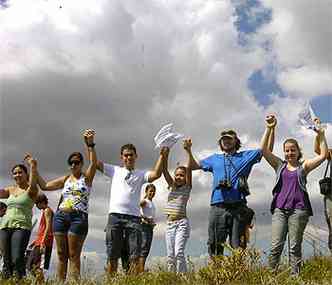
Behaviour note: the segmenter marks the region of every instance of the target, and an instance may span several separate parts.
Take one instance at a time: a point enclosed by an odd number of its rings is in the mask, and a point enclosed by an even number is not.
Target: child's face
[[[286,143],[284,147],[284,152],[286,161],[291,162],[295,162],[297,161],[300,154],[298,149],[296,145],[292,143]]]
[[[176,185],[178,186],[182,186],[186,184],[186,173],[184,169],[179,168],[175,170],[174,178],[175,182]]]
[[[137,157],[136,153],[134,151],[130,149],[124,149],[121,155],[121,159],[125,168],[129,169],[133,169],[135,165],[135,160],[136,162]]]
[[[40,202],[36,204],[37,208],[40,210],[46,209],[47,208],[47,204],[44,202]]]
[[[156,191],[157,190],[153,187],[149,187],[146,192],[146,195],[149,200],[152,200],[154,198]]]

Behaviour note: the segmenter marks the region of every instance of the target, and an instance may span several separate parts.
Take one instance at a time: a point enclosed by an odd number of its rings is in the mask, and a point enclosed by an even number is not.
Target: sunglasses
[[[70,163],[70,165],[78,165],[82,162],[79,160],[71,160]]]

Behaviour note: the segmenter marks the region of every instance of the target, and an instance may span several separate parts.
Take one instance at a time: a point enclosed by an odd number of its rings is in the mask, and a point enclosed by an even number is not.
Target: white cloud
[[[329,6],[306,1],[264,1],[265,6],[272,8],[272,22],[251,36],[250,46],[239,46],[232,1],[209,1],[205,0],[185,1],[64,1],[61,9],[59,1],[34,1],[28,4],[15,0],[9,8],[0,10],[0,39],[1,121],[1,181],[8,182],[8,166],[22,159],[23,152],[30,150],[37,156],[41,173],[52,179],[67,172],[65,160],[69,152],[82,149],[81,129],[95,127],[98,157],[102,160],[119,164],[119,146],[130,141],[137,145],[139,156],[137,168],[150,169],[158,154],[153,149],[153,135],[166,122],[174,122],[178,131],[193,138],[193,151],[200,159],[218,150],[217,140],[222,129],[235,128],[244,143],[244,148],[258,146],[263,129],[265,112],[275,112],[279,120],[275,148],[276,153],[282,157],[282,139],[291,136],[298,138],[306,154],[312,154],[312,137],[302,134],[296,125],[297,115],[305,95],[312,96],[331,91],[330,26],[324,21],[331,18]],[[207,220],[209,206],[211,175],[195,171],[192,196],[188,209],[193,228],[191,241],[188,245],[189,253],[197,249],[206,250]],[[93,246],[98,253],[105,251],[103,230],[107,221],[109,184],[99,176],[95,179],[90,204],[90,229],[86,247]],[[273,97],[273,104],[265,109],[252,97],[247,85],[248,76],[272,62],[276,65],[272,72],[286,93],[286,98]],[[265,163],[256,166],[250,180],[252,192],[249,202],[259,213],[268,211],[273,181],[273,170]],[[159,250],[165,227],[163,209],[167,196],[166,184],[161,179],[157,184],[156,202],[159,222],[155,235]],[[176,146],[171,154],[171,168],[179,161],[186,161],[181,146]],[[271,223],[266,216],[261,216],[257,231],[266,239],[266,224]],[[321,174],[321,168],[310,177],[314,199],[319,196],[314,185]],[[55,208],[60,192],[50,194],[51,205]],[[270,50],[264,50],[261,45],[267,38],[272,42]],[[298,97],[288,97],[289,93]]]
[[[325,95],[331,92],[332,87],[331,78],[332,57],[330,52],[332,48],[332,31],[330,27],[329,20],[332,16],[331,1],[323,1],[315,2],[308,0],[303,1],[299,0],[285,2],[270,0],[263,0],[264,5],[272,9],[272,21],[268,24],[260,31],[262,36],[268,36],[272,42],[273,47],[272,52],[275,57],[275,62],[278,66],[281,73],[278,75],[278,82],[284,90],[288,93],[300,96],[304,95],[309,96]]]
[[[278,77],[278,81],[281,85],[286,90],[290,93],[299,95],[300,96],[308,96],[313,97],[318,94],[332,94],[332,74],[331,70],[327,69],[325,70],[321,68],[316,68],[313,66],[304,66],[299,68],[290,68],[286,70],[281,72]]]

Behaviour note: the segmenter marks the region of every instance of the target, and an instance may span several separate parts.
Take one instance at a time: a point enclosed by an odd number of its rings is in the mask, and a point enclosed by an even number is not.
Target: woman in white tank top
[[[67,160],[71,173],[47,182],[39,175],[38,178],[38,184],[42,190],[47,191],[62,190],[61,198],[56,212],[53,219],[53,224],[54,236],[56,241],[58,258],[57,271],[57,277],[61,280],[65,281],[67,274],[68,261],[69,261],[70,277],[77,279],[80,277],[80,257],[84,241],[87,235],[88,229],[88,204],[93,180],[95,175],[97,162],[94,139],[95,132],[89,129],[84,132],[83,136],[89,158],[90,163],[85,173],[83,170],[83,157],[81,153],[77,152],[72,153]]]

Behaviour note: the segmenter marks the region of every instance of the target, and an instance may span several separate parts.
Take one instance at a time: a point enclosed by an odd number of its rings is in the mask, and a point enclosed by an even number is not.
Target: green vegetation
[[[92,276],[87,279],[83,279],[79,282],[72,281],[65,284],[77,284],[92,285],[99,284],[132,285],[136,284],[149,285],[213,285],[223,284],[236,285],[242,284],[251,285],[267,285],[284,284],[282,285],[322,284],[327,285],[332,283],[332,258],[323,256],[314,257],[304,262],[300,277],[294,277],[290,276],[288,266],[282,266],[278,272],[273,272],[261,263],[261,259],[259,253],[255,250],[243,251],[239,250],[235,250],[231,256],[221,256],[216,258],[207,266],[193,272],[182,274],[176,274],[158,270],[146,273],[136,276],[127,276],[121,273],[112,278],[107,278],[107,276]],[[23,281],[11,280],[6,281],[0,280],[0,285],[13,284],[27,285],[38,283],[33,278],[29,277]],[[44,284],[56,285],[61,283],[54,280],[50,280]]]

